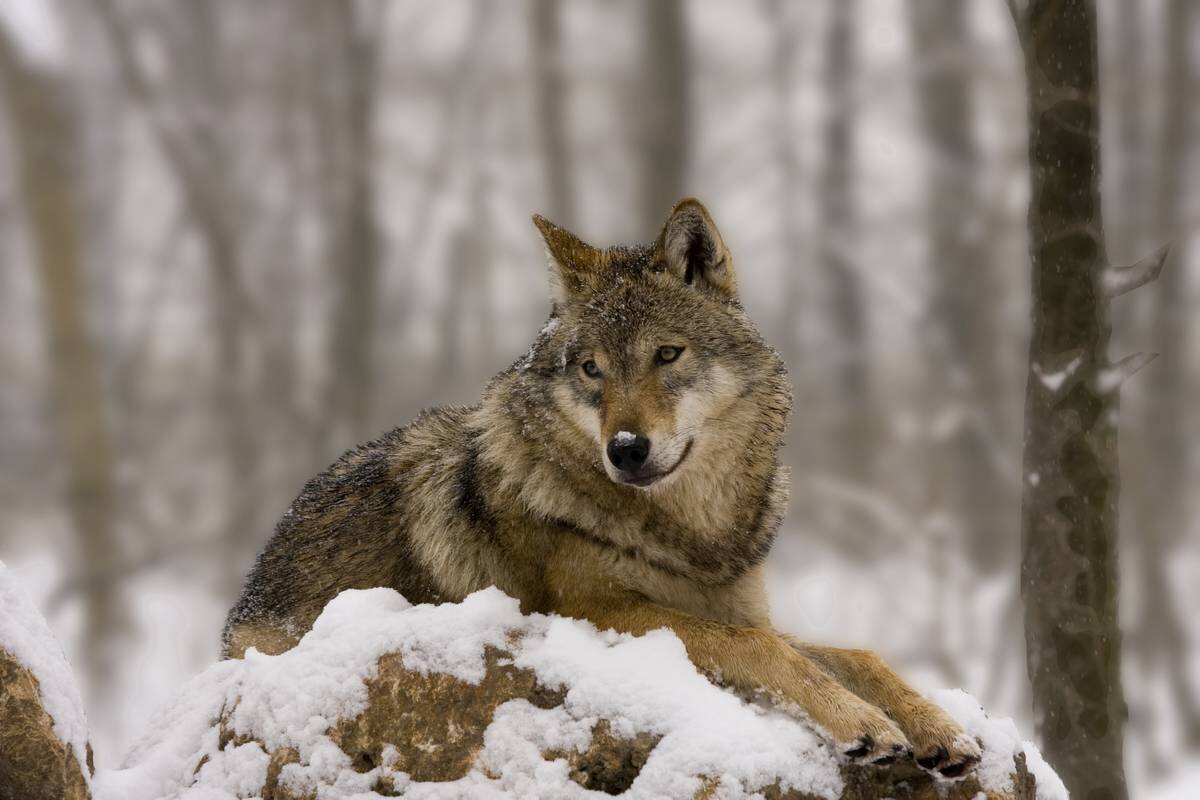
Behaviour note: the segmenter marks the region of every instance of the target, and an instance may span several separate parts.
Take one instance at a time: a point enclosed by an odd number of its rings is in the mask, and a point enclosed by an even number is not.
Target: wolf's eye
[[[684,347],[664,346],[659,348],[656,354],[656,361],[661,364],[671,363],[675,361],[683,351]]]
[[[583,362],[581,366],[582,370],[588,377],[595,378],[600,377],[601,373],[600,369],[594,361],[589,359]]]

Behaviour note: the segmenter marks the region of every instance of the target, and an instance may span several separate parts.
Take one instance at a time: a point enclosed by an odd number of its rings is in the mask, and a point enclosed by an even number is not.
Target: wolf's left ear
[[[685,198],[675,205],[664,227],[657,244],[668,270],[688,284],[710,289],[728,297],[736,296],[736,283],[731,256],[706,208],[695,198]]]
[[[542,236],[549,260],[552,301],[557,305],[565,304],[572,296],[578,296],[591,283],[595,281],[597,272],[601,269],[603,262],[603,252],[581,240],[569,231],[556,225],[538,214],[534,214],[532,219]]]

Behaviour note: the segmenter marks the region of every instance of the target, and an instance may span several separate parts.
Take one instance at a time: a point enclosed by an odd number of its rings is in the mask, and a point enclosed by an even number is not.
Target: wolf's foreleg
[[[943,710],[926,699],[907,684],[874,651],[836,648],[804,643],[791,636],[784,636],[792,647],[861,698],[881,709],[896,722],[912,744],[917,761],[924,768],[938,771],[946,777],[958,777],[980,760],[980,748]]]
[[[848,756],[869,761],[888,761],[909,751],[909,744],[899,727],[877,708],[852,693],[770,630],[713,622],[652,603],[633,592],[619,588],[616,582],[597,575],[580,576],[588,571],[575,561],[574,568],[555,584],[557,599],[556,612],[590,621],[598,627],[638,635],[660,628],[669,628],[681,639],[693,663],[722,683],[747,693],[764,693],[787,710],[801,712],[821,727]]]

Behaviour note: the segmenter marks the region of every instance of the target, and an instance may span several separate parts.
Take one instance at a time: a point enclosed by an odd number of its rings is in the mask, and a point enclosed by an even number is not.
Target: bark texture
[[[1029,221],[1032,263],[1033,321],[1025,415],[1022,585],[1028,664],[1036,721],[1045,754],[1076,800],[1116,800],[1126,797],[1122,736],[1126,714],[1120,678],[1121,643],[1117,611],[1118,390],[1108,381],[1109,303],[1100,281],[1106,262],[1099,189],[1101,176],[1098,103],[1096,12],[1091,0],[1033,0],[1021,22],[1029,105],[1031,192]]]

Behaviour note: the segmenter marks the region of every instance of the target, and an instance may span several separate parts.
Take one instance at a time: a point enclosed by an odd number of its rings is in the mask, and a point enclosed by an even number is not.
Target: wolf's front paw
[[[845,755],[854,760],[882,765],[907,757],[911,751],[910,743],[900,728],[880,710],[860,700],[848,709],[840,711],[836,720],[827,726],[834,740]]]
[[[982,753],[979,744],[937,706],[927,702],[913,705],[898,721],[912,743],[914,755],[919,766],[947,778],[957,778],[968,773],[979,763]]]

